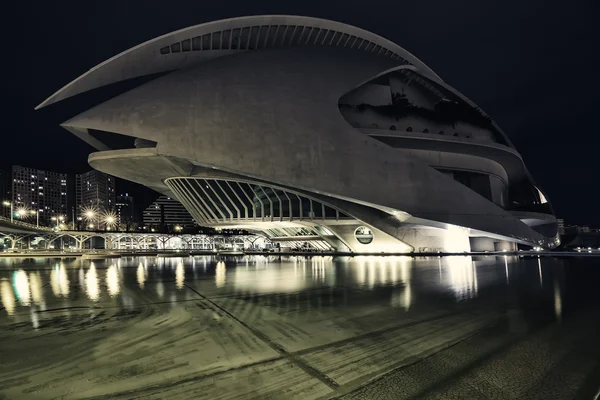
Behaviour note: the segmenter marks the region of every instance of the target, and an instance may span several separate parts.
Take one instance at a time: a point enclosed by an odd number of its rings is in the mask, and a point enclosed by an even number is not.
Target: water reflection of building
[[[14,294],[11,286],[7,279],[3,279],[0,282],[0,299],[2,302],[3,306],[6,310],[9,316],[13,314],[16,306],[16,302]]]
[[[231,275],[232,283],[236,290],[251,293],[263,294],[270,293],[287,293],[298,292],[316,285],[335,285],[335,277],[332,257],[314,257],[310,258],[300,257],[292,257],[281,262],[277,261],[272,264],[270,258],[262,258],[247,259],[246,268],[238,265]]]
[[[98,276],[94,263],[91,263],[89,268],[87,272],[85,273],[86,293],[89,299],[93,301],[98,301],[100,297],[100,290]]]
[[[52,290],[54,295],[58,297],[62,296],[66,298],[69,294],[69,284],[70,284],[64,264],[60,263],[60,264],[55,265],[50,274],[50,281]]]
[[[401,283],[405,283],[410,280],[413,260],[409,257],[389,257],[367,256],[359,256],[352,259],[347,265],[353,269],[353,274],[355,282],[360,286],[365,286],[371,288],[382,285],[395,285]]]
[[[447,272],[447,284],[455,294],[457,300],[467,299],[476,297],[478,290],[477,267],[471,256],[457,256],[455,257],[448,257],[443,259],[443,263]],[[440,264],[442,264],[442,259],[440,259]],[[480,261],[480,263],[484,263],[484,261]]]
[[[116,297],[120,292],[119,272],[116,265],[113,264],[107,269],[106,274],[106,284],[108,292],[111,297]]]
[[[179,289],[183,289],[184,285],[185,277],[185,271],[183,263],[181,261],[177,264],[175,276],[176,274],[176,287]]]

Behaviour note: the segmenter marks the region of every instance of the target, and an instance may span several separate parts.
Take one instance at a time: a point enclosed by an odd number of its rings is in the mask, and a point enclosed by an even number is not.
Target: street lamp
[[[27,209],[23,208],[21,208],[17,210],[16,215],[20,218],[22,219],[27,217],[28,212]]]
[[[9,201],[3,201],[3,205],[8,207],[9,205],[10,209],[10,214],[11,224],[13,221],[13,203]]]
[[[32,214],[36,214],[36,226],[39,227],[39,210],[31,210],[30,213]]]
[[[58,230],[60,228],[60,224],[64,222],[65,217],[60,215],[58,216],[51,217],[51,220],[54,221],[55,221],[56,225],[55,225]]]
[[[182,227],[178,225],[175,226],[175,231],[180,232],[182,229]]]

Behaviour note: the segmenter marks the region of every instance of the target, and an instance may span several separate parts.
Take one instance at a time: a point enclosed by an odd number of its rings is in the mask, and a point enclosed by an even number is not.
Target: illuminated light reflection
[[[98,277],[96,269],[94,263],[91,263],[90,267],[86,273],[85,276],[86,289],[86,293],[89,299],[93,301],[98,301],[100,296],[100,290]]]
[[[538,269],[539,273],[540,287],[544,288],[543,287],[543,279],[542,270],[541,261],[539,257],[538,258]]]
[[[37,305],[41,304],[43,299],[42,282],[39,272],[33,272],[29,274],[29,279],[32,299],[33,303]]]
[[[509,284],[509,270],[507,260],[507,256],[504,256],[505,269],[506,279],[507,284]]]
[[[162,299],[164,296],[164,286],[162,281],[160,281],[156,283],[156,291],[158,296]]]
[[[224,286],[226,281],[226,267],[224,262],[223,261],[219,261],[216,266],[215,275],[215,283],[218,288],[220,288]]]
[[[22,270],[15,271],[13,275],[13,284],[15,289],[15,293],[20,303],[27,306],[30,304],[31,298],[31,294],[29,284],[29,280],[27,275],[25,271],[21,269]]]
[[[3,279],[0,283],[0,298],[5,309],[9,315],[13,315],[16,305],[16,300],[11,286],[7,279]]]
[[[108,292],[111,297],[114,297],[118,295],[120,291],[120,287],[119,278],[117,267],[113,264],[107,269],[106,274],[106,283]]]
[[[561,291],[559,283],[555,279],[554,286],[554,305],[555,315],[557,320],[560,321],[562,317],[562,302]]]
[[[62,296],[67,297],[69,294],[69,287],[70,283],[67,275],[65,266],[63,264],[57,265],[52,269],[50,276],[50,281],[52,289],[54,295],[58,297]]]
[[[468,299],[476,297],[478,291],[477,270],[471,256],[461,256],[457,257],[448,257],[446,260],[448,268],[449,284],[455,295],[458,300]]]
[[[400,279],[404,285],[403,289],[394,293],[391,299],[391,304],[393,307],[404,308],[406,312],[411,308],[412,304],[412,260],[405,257],[393,257],[390,261],[390,268],[394,271],[399,269],[400,275]],[[390,283],[395,284],[399,282],[395,279]],[[397,276],[394,272],[392,276]]]
[[[181,262],[177,264],[176,271],[175,276],[176,274],[176,287],[181,290],[184,286],[185,276],[184,264]]]
[[[144,287],[146,279],[146,272],[144,267],[141,262],[139,264],[136,271],[137,281],[141,289],[144,289]]]

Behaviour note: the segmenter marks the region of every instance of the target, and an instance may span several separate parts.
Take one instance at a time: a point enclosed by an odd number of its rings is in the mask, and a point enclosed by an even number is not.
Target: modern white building
[[[218,21],[190,27],[150,40],[120,54],[89,70],[37,106],[43,107],[78,94],[119,81],[159,73],[163,75],[107,101],[65,122],[62,126],[99,150],[88,157],[92,168],[148,186],[180,201],[200,225],[228,228],[237,227],[261,233],[288,246],[309,246],[361,253],[402,252],[448,252],[514,250],[517,244],[533,247],[553,247],[559,244],[556,220],[547,198],[534,182],[521,157],[504,132],[468,98],[449,85],[429,67],[400,46],[373,33],[338,22],[298,16],[253,16]],[[95,132],[117,134],[135,138],[129,148],[111,149]]]

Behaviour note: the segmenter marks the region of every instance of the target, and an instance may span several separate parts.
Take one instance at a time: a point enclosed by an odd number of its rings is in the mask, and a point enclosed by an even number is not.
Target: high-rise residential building
[[[14,212],[19,214],[21,218],[25,218],[36,219],[35,213],[39,213],[39,223],[42,225],[52,225],[54,221],[68,218],[67,201],[67,174],[52,172],[19,166],[12,166],[12,191],[11,196]],[[23,211],[27,213],[25,217]]]
[[[114,177],[98,171],[93,170],[86,173],[76,175],[76,211],[78,219],[84,217],[84,210],[88,209],[92,209],[99,213],[115,210],[116,204],[115,179]]]
[[[163,195],[161,196],[148,207],[143,213],[143,225],[149,228],[155,227],[160,228],[172,228],[176,226],[185,227],[192,227],[196,225],[195,221],[181,203],[174,199]]]
[[[136,228],[138,223],[138,219],[134,202],[134,198],[127,193],[120,195],[116,197],[116,206],[115,206],[117,218],[117,225],[119,230],[126,231],[132,230]]]

